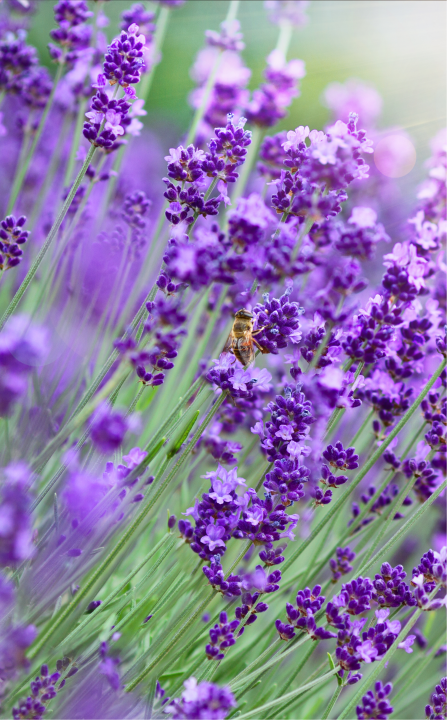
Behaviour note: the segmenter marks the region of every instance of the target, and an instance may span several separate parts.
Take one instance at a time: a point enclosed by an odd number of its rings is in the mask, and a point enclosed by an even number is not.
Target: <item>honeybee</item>
[[[263,354],[269,352],[258,343],[254,336],[260,333],[266,326],[260,328],[253,332],[253,314],[249,311],[243,308],[235,313],[235,317],[232,328],[224,347],[223,352],[232,352],[243,366],[247,366],[252,364],[255,358],[255,345]]]

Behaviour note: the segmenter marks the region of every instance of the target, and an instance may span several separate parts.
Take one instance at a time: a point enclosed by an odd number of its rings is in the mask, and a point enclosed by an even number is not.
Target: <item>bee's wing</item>
[[[222,351],[224,353],[233,352],[233,332],[231,331],[225,343],[224,347]]]
[[[235,353],[244,366],[250,365],[254,362],[255,356],[254,345],[253,340],[251,334],[244,337],[237,339],[236,344]]]

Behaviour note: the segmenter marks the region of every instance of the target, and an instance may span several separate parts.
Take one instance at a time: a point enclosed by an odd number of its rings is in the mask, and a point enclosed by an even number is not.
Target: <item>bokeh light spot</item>
[[[380,140],[375,148],[374,157],[374,161],[377,168],[383,175],[392,178],[398,178],[407,175],[414,167],[416,160],[416,151],[413,144],[406,135],[396,133],[387,136]]]

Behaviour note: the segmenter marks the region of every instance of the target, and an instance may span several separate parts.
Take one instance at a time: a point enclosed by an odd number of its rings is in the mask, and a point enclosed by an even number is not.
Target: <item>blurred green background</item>
[[[446,2],[432,0],[314,0],[307,11],[309,21],[306,27],[295,30],[287,59],[298,57],[306,62],[307,74],[302,83],[302,95],[293,102],[289,117],[278,127],[290,129],[300,124],[321,128],[328,120],[328,110],[321,105],[320,98],[325,87],[331,82],[356,77],[374,85],[382,95],[384,103],[380,127],[398,126],[409,131],[415,145],[418,158],[414,180],[422,176],[421,161],[430,155],[429,141],[446,122]],[[197,52],[204,44],[204,30],[218,29],[228,10],[228,0],[187,0],[186,4],[171,11],[167,35],[163,48],[163,61],[157,68],[150,98],[146,122],[156,128],[169,128],[170,133],[180,134],[186,130],[193,114],[186,99],[194,84],[188,73]],[[261,82],[266,56],[275,46],[279,27],[270,23],[261,0],[242,0],[238,13],[246,43],[243,58],[252,71],[250,89],[254,88]],[[29,33],[29,41],[38,46],[42,62],[48,63],[47,43],[49,30],[53,27],[53,0],[40,0]],[[111,21],[106,31],[111,39],[117,32],[120,12],[132,4],[131,0],[112,0],[102,4]]]

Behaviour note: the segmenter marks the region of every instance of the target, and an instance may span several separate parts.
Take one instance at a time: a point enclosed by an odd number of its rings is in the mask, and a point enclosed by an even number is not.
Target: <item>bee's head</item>
[[[253,317],[253,313],[243,308],[235,313],[235,318],[250,319],[254,318]]]

